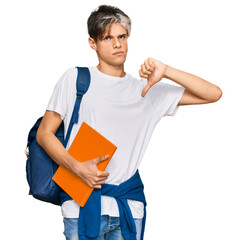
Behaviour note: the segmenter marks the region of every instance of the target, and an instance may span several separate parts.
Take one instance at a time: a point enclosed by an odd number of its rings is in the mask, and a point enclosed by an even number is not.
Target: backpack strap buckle
[[[78,90],[77,91],[77,95],[76,93],[77,97],[77,98],[81,99],[84,94],[84,91]]]

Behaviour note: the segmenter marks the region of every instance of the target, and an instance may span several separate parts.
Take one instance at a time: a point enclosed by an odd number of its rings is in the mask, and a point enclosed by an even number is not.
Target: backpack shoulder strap
[[[73,111],[69,125],[65,140],[63,145],[66,148],[71,132],[72,128],[74,123],[78,123],[79,115],[79,110],[81,102],[83,96],[87,91],[89,87],[91,79],[90,73],[88,68],[86,67],[76,67],[78,72],[77,76],[76,87],[77,91],[76,95],[77,95]]]

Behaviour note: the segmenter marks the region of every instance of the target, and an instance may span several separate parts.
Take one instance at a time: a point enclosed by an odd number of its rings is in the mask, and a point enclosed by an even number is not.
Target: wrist
[[[166,64],[164,64],[164,68],[163,77],[167,77],[168,68],[170,68],[170,66]]]
[[[81,165],[81,162],[78,161],[74,158],[72,158],[70,162],[68,170],[69,169],[74,175],[78,176],[79,174],[79,169],[80,169],[79,165]]]

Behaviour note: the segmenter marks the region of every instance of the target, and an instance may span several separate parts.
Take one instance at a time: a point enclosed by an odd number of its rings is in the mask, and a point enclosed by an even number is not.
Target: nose
[[[114,48],[118,48],[121,47],[120,41],[119,41],[117,37],[116,39],[115,37],[114,42],[113,44]]]

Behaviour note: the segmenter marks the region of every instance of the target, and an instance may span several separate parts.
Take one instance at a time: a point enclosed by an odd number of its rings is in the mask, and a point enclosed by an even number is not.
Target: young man
[[[76,68],[70,68],[62,76],[55,87],[37,134],[37,141],[42,146],[55,162],[65,167],[78,176],[86,183],[97,190],[103,191],[100,199],[101,203],[101,213],[100,226],[95,225],[99,230],[91,239],[108,239],[112,240],[123,239],[143,239],[145,220],[145,201],[143,197],[138,201],[133,198],[123,197],[126,202],[119,204],[120,197],[103,194],[105,185],[110,184],[119,190],[118,186],[135,176],[157,122],[164,116],[174,116],[181,105],[213,103],[219,100],[222,94],[219,87],[194,75],[179,70],[152,58],[145,60],[139,71],[141,80],[136,79],[124,71],[124,63],[126,59],[128,50],[127,40],[130,35],[131,21],[128,16],[116,7],[103,5],[91,13],[88,22],[89,43],[91,48],[97,53],[99,64],[89,68],[91,76],[91,83],[87,92],[83,97],[79,113],[79,123],[74,125],[66,150],[55,136],[56,131],[63,120],[66,132],[70,120],[76,96],[76,82],[77,72]],[[100,162],[106,160],[105,155],[82,163],[73,158],[67,151],[83,121],[87,123],[117,146],[117,150],[108,165],[105,171],[99,171],[96,166]],[[89,239],[89,235],[95,233],[95,229],[88,229],[86,223],[78,223],[81,209],[77,203],[71,199],[62,203],[62,213],[64,220],[66,239]],[[181,85],[177,86],[161,82],[162,78],[167,78]],[[78,235],[81,227],[83,233]],[[90,217],[90,212],[85,218]]]

